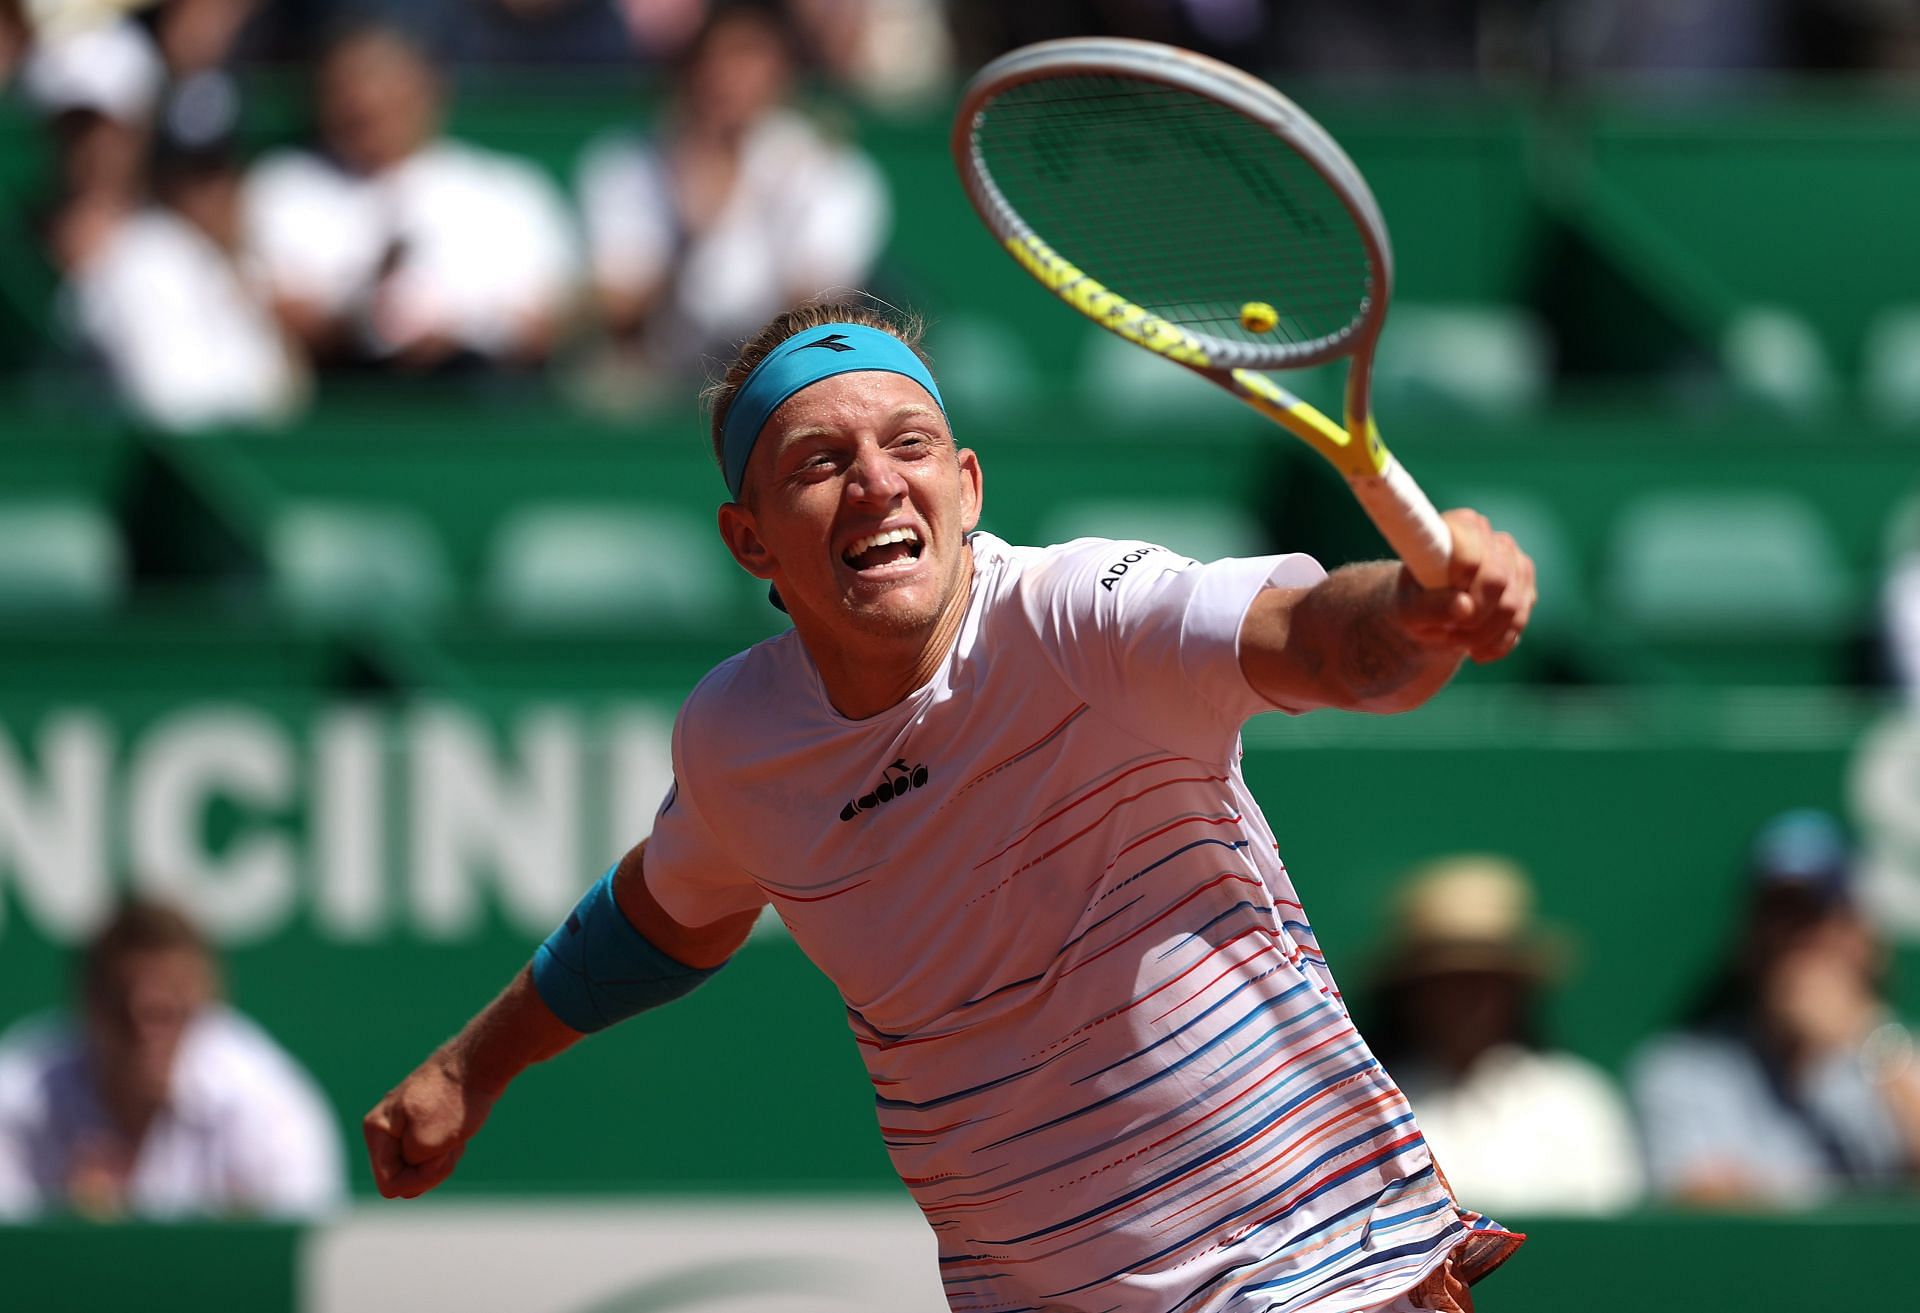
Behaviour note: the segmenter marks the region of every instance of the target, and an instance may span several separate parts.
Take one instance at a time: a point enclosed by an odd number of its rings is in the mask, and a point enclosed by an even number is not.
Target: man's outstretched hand
[[[1396,599],[1401,625],[1409,637],[1425,648],[1460,652],[1476,663],[1488,663],[1504,657],[1517,645],[1531,615],[1536,596],[1534,563],[1507,533],[1493,529],[1484,515],[1469,509],[1455,509],[1442,515],[1452,533],[1453,549],[1447,586],[1426,590],[1403,569]]]
[[[414,1198],[436,1187],[451,1174],[468,1145],[509,1083],[528,1066],[555,1056],[582,1037],[558,1019],[540,998],[529,969],[523,968],[495,999],[388,1094],[363,1119],[362,1128],[379,1192],[389,1198]]]
[[[435,1053],[388,1094],[363,1119],[362,1128],[379,1193],[388,1198],[415,1198],[438,1186],[452,1173],[467,1145],[485,1121],[498,1095],[481,1091],[465,1075],[451,1044]]]

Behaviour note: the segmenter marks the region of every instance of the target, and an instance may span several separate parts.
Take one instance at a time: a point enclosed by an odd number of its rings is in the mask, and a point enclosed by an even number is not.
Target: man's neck
[[[898,704],[929,681],[950,653],[970,604],[974,574],[973,554],[970,548],[965,553],[961,578],[935,622],[920,635],[904,636],[895,644],[870,636],[854,643],[810,641],[806,629],[795,623],[819,672],[828,698],[835,710],[852,721],[877,715]]]

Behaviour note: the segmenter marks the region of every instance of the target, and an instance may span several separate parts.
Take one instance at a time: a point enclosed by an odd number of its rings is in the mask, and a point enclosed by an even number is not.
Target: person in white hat
[[[44,228],[53,262],[69,273],[87,263],[107,245],[116,231],[140,206],[153,119],[164,81],[163,63],[145,31],[127,19],[73,30],[39,34],[24,60],[19,80],[26,99],[44,118],[54,146],[56,194]]]
[[[1498,1212],[1607,1214],[1633,1205],[1644,1189],[1637,1140],[1624,1102],[1607,1076],[1589,1061],[1540,1043],[1536,1015],[1543,993],[1561,973],[1568,955],[1563,941],[1535,919],[1532,884],[1520,866],[1501,855],[1465,854],[1440,859],[1411,873],[1401,887],[1393,929],[1376,971],[1377,1014],[1367,1028],[1381,1059],[1407,1094],[1443,1168],[1458,1190]]]

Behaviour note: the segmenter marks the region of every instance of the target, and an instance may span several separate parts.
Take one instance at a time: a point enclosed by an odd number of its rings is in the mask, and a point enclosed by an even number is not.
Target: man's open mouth
[[[866,536],[850,544],[843,554],[843,562],[857,571],[865,571],[911,559],[919,559],[924,545],[918,530],[908,527],[902,527]]]

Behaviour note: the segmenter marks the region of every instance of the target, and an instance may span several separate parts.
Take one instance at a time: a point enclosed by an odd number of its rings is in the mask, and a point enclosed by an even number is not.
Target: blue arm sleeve
[[[537,949],[531,970],[535,988],[550,1010],[566,1025],[589,1034],[688,993],[721,968],[692,968],[657,948],[630,923],[615,901],[612,887],[617,864],[589,889],[563,924]]]

